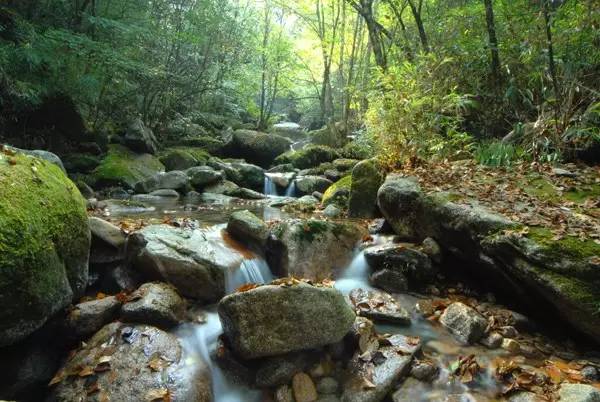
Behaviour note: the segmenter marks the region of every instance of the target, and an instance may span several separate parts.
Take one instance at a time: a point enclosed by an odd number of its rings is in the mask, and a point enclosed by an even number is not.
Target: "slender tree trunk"
[[[547,43],[548,61],[548,66],[554,90],[554,115],[556,131],[557,136],[560,131],[559,121],[560,111],[560,105],[557,98],[560,96],[560,91],[554,58],[554,54],[552,34],[552,17],[550,13],[549,6],[550,0],[542,0],[542,8],[544,19]]]
[[[383,26],[376,21],[373,12],[373,6],[374,0],[360,0],[360,2],[352,0],[349,0],[351,4],[364,20],[366,24],[373,53],[377,66],[383,70],[387,70],[387,63],[382,36],[385,30]]]
[[[426,33],[423,23],[421,13],[423,0],[419,0],[418,7],[415,3],[415,0],[408,0],[409,7],[410,7],[416,24],[418,29],[419,36],[423,50],[426,54],[430,52],[430,48],[428,43],[428,39]]]
[[[488,33],[488,37],[490,50],[491,54],[491,72],[493,79],[496,84],[500,82],[501,78],[501,73],[500,68],[501,68],[497,37],[496,35],[494,14],[492,0],[484,0],[485,7],[486,13],[486,21]]]

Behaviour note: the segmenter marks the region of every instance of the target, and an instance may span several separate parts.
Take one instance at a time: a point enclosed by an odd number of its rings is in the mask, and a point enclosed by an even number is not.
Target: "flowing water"
[[[277,196],[278,194],[277,187],[273,180],[272,179],[268,174],[265,174],[264,182],[264,186],[263,193],[266,195],[272,195]]]

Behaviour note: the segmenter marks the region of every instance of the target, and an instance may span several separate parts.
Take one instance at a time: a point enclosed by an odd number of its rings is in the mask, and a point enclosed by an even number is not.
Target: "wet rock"
[[[100,291],[107,293],[118,293],[122,291],[134,291],[143,281],[142,275],[138,271],[134,270],[126,263],[121,263],[119,264],[110,264],[101,268],[99,281],[97,285]]]
[[[190,181],[188,175],[182,171],[168,171],[170,172],[160,173],[143,181],[138,182],[135,186],[135,191],[138,193],[148,193],[160,189],[169,189],[176,190],[180,192],[185,192]]]
[[[443,252],[440,246],[435,239],[430,237],[426,237],[423,241],[421,245],[422,251],[430,257],[435,263],[440,264],[443,258]]]
[[[317,391],[321,394],[329,395],[338,393],[339,387],[339,383],[335,378],[331,377],[323,377],[318,381],[317,386]]]
[[[338,171],[334,169],[328,169],[324,171],[323,175],[329,180],[333,182],[335,182],[342,178],[343,175]]]
[[[279,222],[271,228],[272,235],[268,242],[266,255],[269,265],[275,274],[279,276],[293,276],[316,280],[321,280],[333,277],[351,261],[355,245],[362,237],[365,232],[362,226],[351,222],[335,222],[312,219],[295,219]]]
[[[395,293],[399,293],[408,290],[408,281],[404,275],[400,272],[388,269],[384,269],[373,273],[370,277],[370,282],[375,286],[388,292]]]
[[[257,200],[264,199],[266,198],[265,194],[249,189],[241,187],[240,187],[235,191],[228,194],[244,199],[253,200]]]
[[[377,218],[372,221],[369,225],[369,233],[372,234],[387,234],[392,233],[392,229],[385,219],[381,218]]]
[[[241,211],[236,211],[230,215],[227,227],[227,231],[235,238],[247,244],[255,245],[262,249],[263,249],[269,236],[269,230],[265,222],[249,211],[245,210]]]
[[[185,171],[189,178],[191,186],[195,189],[199,191],[203,191],[206,187],[224,180],[224,176],[223,172],[216,171],[212,167],[206,166],[199,166],[188,169]]]
[[[10,156],[0,151],[0,180],[4,183],[0,187],[0,325],[0,347],[20,341],[42,326],[48,319],[82,295],[88,281],[88,267],[91,236],[85,202],[76,187],[58,167],[49,162],[19,153]]]
[[[210,185],[204,188],[204,193],[219,194],[236,197],[240,188],[239,186],[232,182],[227,180],[225,180]]]
[[[511,395],[508,400],[510,402],[544,402],[544,399],[538,397],[535,393],[523,391],[521,391]]]
[[[496,349],[501,347],[504,339],[502,335],[501,335],[497,332],[493,332],[481,339],[481,343],[485,346],[491,349]]]
[[[600,372],[596,367],[592,366],[586,366],[581,370],[581,374],[586,380],[594,382],[600,382]]]
[[[225,274],[228,270],[238,268],[244,258],[242,252],[228,247],[224,242],[220,228],[216,227],[204,229],[178,228],[167,225],[150,225],[131,235],[129,239],[128,250],[135,269],[155,279],[167,282],[175,286],[181,295],[205,302],[214,302],[220,299],[225,293]]]
[[[89,222],[92,238],[90,254],[90,263],[108,263],[123,260],[124,256],[126,237],[125,233],[118,227],[102,219],[95,217],[89,217]]]
[[[294,397],[296,402],[312,402],[316,401],[318,397],[316,388],[311,378],[305,373],[297,373],[293,378],[292,382],[292,386]]]
[[[503,336],[507,338],[515,338],[518,336],[518,332],[515,327],[511,326],[503,326],[499,328],[498,327],[498,332]]]
[[[582,384],[563,384],[560,388],[558,392],[559,397],[561,402],[600,402],[600,390],[590,385]]]
[[[408,377],[403,381],[401,386],[392,394],[392,398],[393,402],[399,402],[420,401],[424,393],[428,391],[427,385],[419,380],[414,378]]]
[[[476,342],[483,337],[487,326],[487,320],[483,317],[474,309],[460,302],[455,302],[446,308],[440,319],[440,323],[450,331],[457,340],[465,344],[471,344]]]
[[[279,189],[283,190],[287,189],[290,184],[296,176],[296,173],[292,171],[293,172],[288,172],[268,173],[267,175]]]
[[[342,339],[354,322],[354,313],[340,292],[333,288],[317,287],[302,283],[288,287],[275,285],[263,286],[247,291],[226,296],[219,303],[218,310],[224,333],[234,351],[242,357],[248,359],[266,356],[272,356],[290,352],[313,348],[336,342]]]
[[[377,205],[377,194],[379,187],[383,184],[385,177],[385,173],[379,162],[374,159],[370,159],[359,162],[352,170],[352,182],[349,201],[349,216],[359,218],[375,218],[380,214]]]
[[[337,206],[341,208],[347,208],[348,204],[348,199],[350,194],[351,180],[353,178],[349,175],[339,180],[332,185],[324,192],[323,196],[322,201],[324,205],[328,205],[332,204]]]
[[[114,319],[115,319],[122,303],[114,296],[109,296],[104,298],[81,303],[74,306],[65,319],[65,326],[66,334],[70,339],[83,340],[92,335]]]
[[[314,362],[318,360],[318,353],[308,351],[301,351],[303,352],[291,353],[281,356],[268,357],[261,360],[256,371],[255,382],[258,387],[273,387],[288,384],[296,374],[307,370]]]
[[[398,304],[392,296],[384,292],[372,290],[355,289],[350,292],[349,297],[358,315],[368,318],[374,321],[391,323],[399,325],[410,325],[411,321],[409,313],[402,307]]]
[[[410,375],[416,379],[428,383],[432,382],[439,376],[440,368],[432,362],[428,361],[415,361],[411,368]]]
[[[427,255],[417,250],[398,244],[387,244],[371,247],[365,250],[365,258],[371,269],[375,272],[385,269],[391,271],[395,271],[403,275],[407,280],[409,288],[415,289],[422,288],[433,281],[437,272],[433,267],[431,260]]]
[[[327,162],[330,162],[339,158],[338,152],[334,149],[327,146],[313,145],[309,145],[297,151],[290,151],[279,156],[275,161],[275,163],[283,164],[290,163],[296,168],[301,169],[307,169],[315,167]]]
[[[193,167],[198,165],[201,162],[193,156],[189,151],[188,153],[185,149],[175,148],[173,149],[169,149],[162,152],[159,159],[165,167],[166,171],[179,170],[185,170]]]
[[[275,393],[275,402],[295,402],[292,388],[288,385],[283,385],[279,387],[278,387]]]
[[[331,204],[326,207],[323,212],[324,215],[330,218],[336,218],[340,216],[343,212],[337,207],[335,205]]]
[[[184,302],[173,287],[164,283],[146,283],[139,288],[129,296],[129,301],[123,305],[121,314],[124,321],[153,325],[163,328],[169,328],[174,326],[182,320],[184,315]]]
[[[518,353],[520,350],[520,345],[516,340],[508,338],[504,338],[502,342],[501,347],[506,350],[513,353]]]
[[[573,178],[577,177],[577,174],[562,168],[555,167],[552,170],[553,175],[560,177],[568,177]]]
[[[316,191],[323,193],[333,184],[333,182],[325,178],[318,176],[300,176],[295,179],[296,191],[301,195],[311,194]]]
[[[248,188],[257,191],[262,191],[263,189],[265,173],[263,168],[252,164],[239,162],[233,162],[229,164],[232,168],[236,170],[236,176],[235,180],[232,178],[227,178],[233,181],[241,187]]]
[[[393,335],[385,340],[375,352],[370,354],[371,358],[366,357],[359,351],[355,355],[350,363],[351,375],[343,387],[344,391],[341,399],[345,402],[378,402],[383,400],[393,388],[394,384],[408,372],[415,353],[420,349],[420,342],[416,339],[406,337],[402,335]]]
[[[176,337],[154,327],[143,325],[131,325],[115,322],[104,327],[89,340],[63,367],[56,375],[51,393],[51,400],[66,402],[87,400],[89,392],[97,393],[99,400],[106,398],[117,401],[146,401],[158,399],[168,393],[172,401],[211,402],[212,398],[210,372],[200,361],[196,362],[193,368],[186,367],[184,352]]]
[[[142,120],[138,118],[129,123],[124,139],[124,144],[130,149],[136,152],[142,153],[155,154],[158,148],[157,140],[151,129],[145,126]]]
[[[340,402],[340,398],[338,396],[334,395],[321,395],[317,400],[317,402]]]
[[[152,192],[148,194],[151,196],[165,198],[170,198],[177,199],[181,196],[179,194],[176,190],[170,189],[160,189],[158,190],[152,191]]]

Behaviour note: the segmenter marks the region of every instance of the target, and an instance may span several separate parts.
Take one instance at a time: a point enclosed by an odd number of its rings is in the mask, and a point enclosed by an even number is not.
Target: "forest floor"
[[[574,164],[565,165],[559,168],[535,163],[525,163],[514,165],[508,168],[493,168],[480,165],[474,161],[467,160],[456,162],[428,163],[420,162],[414,166],[405,167],[401,174],[419,177],[421,187],[428,192],[448,192],[453,201],[476,200],[480,204],[511,219],[528,227],[541,227],[551,230],[557,241],[568,235],[584,240],[592,240],[600,245],[600,167],[579,166]]]

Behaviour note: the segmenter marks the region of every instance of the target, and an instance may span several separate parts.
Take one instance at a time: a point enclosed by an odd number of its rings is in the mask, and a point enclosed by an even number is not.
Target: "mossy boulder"
[[[165,167],[166,171],[179,170],[185,170],[200,165],[204,164],[210,159],[210,154],[201,148],[193,148],[177,147],[175,148],[169,148],[161,152],[159,156],[159,160]]]
[[[275,134],[269,134],[261,132],[249,130],[237,130],[232,133],[230,141],[227,148],[227,156],[235,158],[242,158],[250,163],[256,164],[262,167],[266,167],[270,166],[277,156],[278,156],[289,150],[292,142],[288,139]]]
[[[21,154],[12,155],[0,154],[0,305],[0,346],[8,345],[24,338],[43,325],[47,319],[71,303],[74,298],[81,296],[87,283],[88,271],[88,260],[91,236],[86,212],[85,201],[77,188],[58,167],[46,161]]]
[[[94,155],[86,154],[81,154],[77,153],[64,156],[62,160],[65,168],[69,173],[88,173],[95,169],[99,165],[101,161],[99,157]]]
[[[369,159],[359,163],[352,169],[352,179],[349,202],[349,216],[357,218],[376,218],[379,214],[377,203],[377,193],[379,188],[384,182],[386,175],[384,170],[380,164],[376,159]]]
[[[348,175],[339,180],[333,184],[327,189],[323,195],[322,202],[324,205],[328,205],[333,204],[347,209],[348,204],[348,200],[352,184],[352,176]]]
[[[96,188],[116,186],[121,186],[129,188],[133,188],[137,182],[141,181],[165,170],[164,165],[156,158],[149,154],[137,154],[120,145],[112,144],[109,148],[108,152],[98,167],[88,176],[89,184]]]
[[[298,151],[290,151],[278,157],[275,161],[276,164],[284,164],[291,163],[295,168],[302,169],[307,169],[319,166],[323,163],[330,162],[340,157],[337,151],[331,147],[319,145],[310,145]]]
[[[211,154],[216,155],[221,155],[226,147],[226,143],[221,139],[209,136],[192,136],[190,137],[185,137],[177,141],[177,144],[184,146],[187,148],[189,147],[201,149]]]

